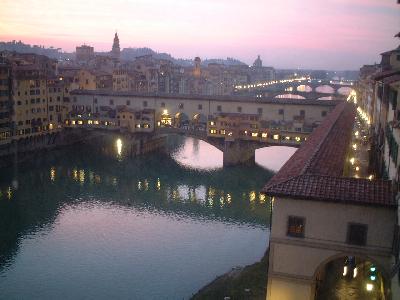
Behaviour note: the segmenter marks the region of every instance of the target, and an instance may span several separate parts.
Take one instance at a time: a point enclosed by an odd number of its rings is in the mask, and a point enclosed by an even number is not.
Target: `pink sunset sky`
[[[0,19],[0,41],[21,40],[26,43],[58,47],[66,51],[74,51],[76,46],[84,43],[94,46],[96,51],[110,51],[115,30],[118,30],[121,48],[134,47],[149,47],[158,52],[166,52],[177,58],[221,58],[232,57],[237,58],[249,64],[260,54],[264,64],[280,68],[349,69],[358,69],[361,65],[379,62],[379,53],[395,48],[400,44],[399,40],[393,37],[400,29],[400,7],[396,0],[202,0],[66,0],[60,1],[38,0],[1,0]]]

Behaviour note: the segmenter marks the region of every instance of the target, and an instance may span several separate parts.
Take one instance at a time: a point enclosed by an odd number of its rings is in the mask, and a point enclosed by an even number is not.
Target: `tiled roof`
[[[400,81],[400,72],[399,70],[398,74],[393,75],[389,77],[384,78],[383,81],[384,84],[392,84],[392,83]]]
[[[330,201],[342,203],[387,206],[395,206],[391,185],[390,181],[373,181],[361,179],[342,177],[346,157],[350,142],[355,116],[355,109],[353,105],[342,101],[315,130],[272,179],[264,186],[264,191],[267,195],[309,200]]]
[[[384,79],[384,78],[392,76],[400,73],[400,70],[385,70],[387,71],[382,71],[375,74],[373,74],[372,79],[376,81]]]
[[[392,196],[392,186],[390,181],[378,180],[372,181],[367,179],[338,177],[310,174],[306,174],[291,178],[287,181],[274,185],[267,193],[272,196],[280,196],[298,199],[304,199],[321,201],[336,202],[354,204],[382,206],[396,206]]]

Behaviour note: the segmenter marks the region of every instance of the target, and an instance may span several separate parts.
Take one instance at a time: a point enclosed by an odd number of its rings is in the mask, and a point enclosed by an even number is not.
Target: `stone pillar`
[[[244,141],[236,140],[234,141],[225,141],[223,152],[223,166],[233,166],[243,164],[249,164],[251,165],[255,163],[255,147],[250,144]]]

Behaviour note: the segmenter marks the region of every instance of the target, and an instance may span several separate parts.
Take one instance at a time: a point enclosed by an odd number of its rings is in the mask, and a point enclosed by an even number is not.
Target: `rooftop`
[[[344,165],[355,119],[355,109],[352,104],[344,102],[339,104],[335,108],[286,163],[280,170],[266,185],[263,190],[267,195],[285,197],[296,199],[323,201],[354,204],[396,207],[390,181],[360,179],[343,177]]]

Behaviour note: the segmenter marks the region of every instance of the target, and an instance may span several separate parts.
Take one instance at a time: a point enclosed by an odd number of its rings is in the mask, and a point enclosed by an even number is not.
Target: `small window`
[[[165,108],[165,103],[163,101],[160,106],[163,108]]]
[[[263,113],[263,109],[262,108],[258,108],[257,110],[258,114],[262,114]]]
[[[94,98],[94,103],[97,104],[98,102],[97,103],[97,98]]]
[[[280,114],[278,115],[283,115],[284,113],[284,109],[279,109],[278,113]]]
[[[148,106],[148,102],[147,101],[143,101],[143,107],[147,107]]]
[[[305,229],[305,218],[303,217],[293,216],[289,216],[288,221],[288,225],[287,234],[288,236],[297,237],[304,237]]]
[[[198,107],[199,110],[202,110],[203,107],[202,104],[199,104]]]
[[[348,224],[347,237],[347,243],[350,244],[355,245],[362,246],[366,245],[367,240],[367,236],[368,226],[364,224],[350,223]]]
[[[240,112],[238,113],[242,112],[242,107],[240,106],[237,107],[237,112]]]
[[[183,109],[184,108],[184,104],[182,103],[179,104],[179,109]]]
[[[327,113],[326,111],[322,111],[321,114],[322,117],[324,117],[328,114]]]
[[[114,105],[114,100],[112,99],[110,99],[109,102],[110,105]]]
[[[300,110],[300,116],[304,117],[305,115],[305,110]]]
[[[127,106],[130,106],[131,103],[130,100],[127,100],[126,103]]]
[[[222,112],[222,108],[221,105],[218,105],[217,107],[217,111],[220,112]]]

